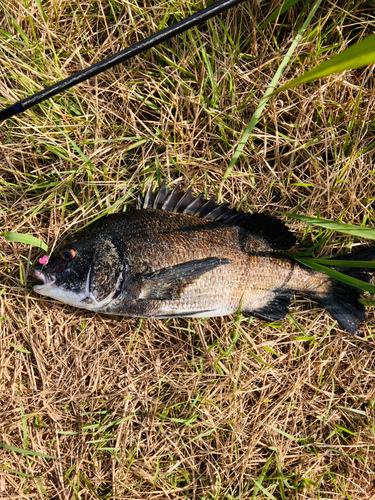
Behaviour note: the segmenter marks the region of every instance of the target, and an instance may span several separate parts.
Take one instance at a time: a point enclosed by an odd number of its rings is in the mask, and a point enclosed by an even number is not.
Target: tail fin
[[[366,316],[364,310],[364,306],[358,300],[364,292],[361,290],[331,278],[329,290],[324,295],[316,293],[310,293],[310,296],[328,310],[341,326],[357,336],[364,336],[357,330],[358,322],[366,320]],[[353,268],[341,266],[337,266],[333,269],[354,278],[370,283],[375,272],[375,268]],[[375,258],[375,246],[365,248],[354,253],[337,258],[334,260],[373,261]]]

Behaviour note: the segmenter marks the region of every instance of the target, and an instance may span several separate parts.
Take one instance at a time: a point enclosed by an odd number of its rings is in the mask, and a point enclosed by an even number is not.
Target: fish
[[[155,191],[152,183],[144,196],[139,195],[137,207],[125,212],[104,216],[63,241],[51,255],[42,257],[39,266],[32,267],[30,274],[42,283],[33,287],[35,292],[73,306],[96,312],[133,317],[154,318],[206,318],[241,313],[254,316],[268,322],[281,321],[288,312],[294,292],[305,294],[325,308],[343,328],[359,336],[358,323],[365,320],[364,306],[358,301],[362,291],[302,265],[279,252],[289,250],[296,244],[296,238],[283,222],[271,215],[260,213],[248,213],[228,207],[227,203],[217,204],[215,198],[205,199],[203,194],[194,197],[191,187],[185,191],[179,184],[170,190],[164,183]],[[372,278],[371,269],[341,267],[340,271],[369,283]],[[375,247],[370,247],[342,258],[353,260],[374,260]]]

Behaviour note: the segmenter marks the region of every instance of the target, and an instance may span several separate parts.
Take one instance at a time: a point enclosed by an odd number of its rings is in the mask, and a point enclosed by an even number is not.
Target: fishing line
[[[245,0],[222,0],[201,11],[178,22],[170,27],[164,29],[112,56],[55,84],[0,111],[0,121],[10,118],[82,82],[134,57],[139,54],[148,50],[198,25],[240,3]]]

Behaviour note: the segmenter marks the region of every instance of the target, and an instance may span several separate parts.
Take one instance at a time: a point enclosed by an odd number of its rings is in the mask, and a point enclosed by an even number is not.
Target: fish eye
[[[74,249],[70,249],[62,251],[60,255],[63,260],[68,261],[72,260],[75,257],[76,253]]]

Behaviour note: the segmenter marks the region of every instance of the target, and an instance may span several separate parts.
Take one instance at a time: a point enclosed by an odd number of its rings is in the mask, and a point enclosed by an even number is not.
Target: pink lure
[[[45,255],[39,259],[39,263],[43,265],[49,264],[48,263],[48,261],[49,259],[47,255]]]

